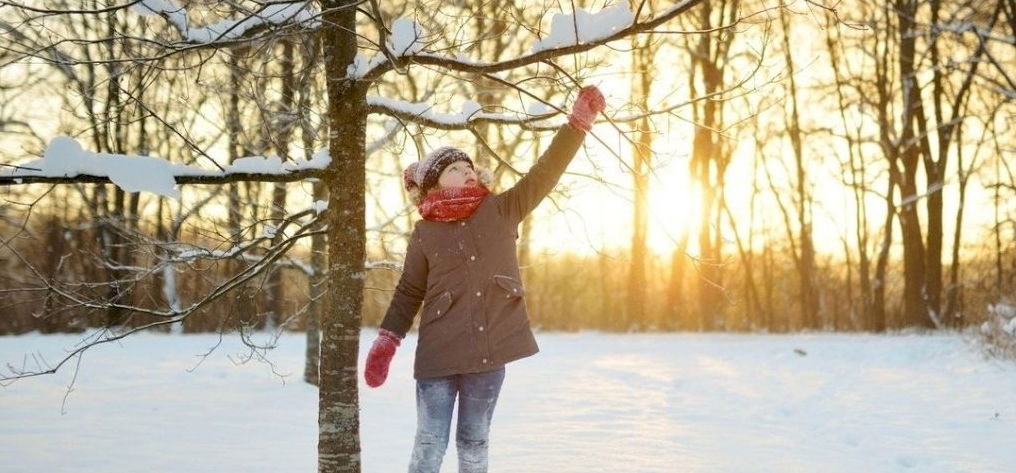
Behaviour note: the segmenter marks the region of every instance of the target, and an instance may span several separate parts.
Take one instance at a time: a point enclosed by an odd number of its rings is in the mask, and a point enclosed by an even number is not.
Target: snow
[[[293,161],[284,162],[277,155],[261,156],[250,156],[235,159],[232,164],[225,166],[223,174],[257,174],[280,175],[307,169],[324,169],[331,163],[330,155],[327,149],[320,149],[312,155],[310,160],[295,157]]]
[[[296,214],[301,214],[305,212],[313,212],[317,215],[319,215],[323,212],[328,209],[328,202],[325,200],[316,200],[308,206],[295,212],[293,212],[289,215]]]
[[[138,3],[131,5],[131,9],[143,16],[158,15],[165,16],[169,22],[180,31],[186,31],[188,28],[188,13],[184,8],[169,0],[143,0]]]
[[[309,160],[297,158],[289,162],[283,162],[281,158],[275,155],[265,156],[252,156],[235,159],[233,163],[224,167],[226,174],[245,173],[279,175],[306,169],[324,169],[331,163],[330,155],[327,149],[321,149],[314,153]]]
[[[201,248],[192,248],[178,252],[173,259],[174,262],[206,257],[211,258],[229,258],[249,248],[250,244],[249,241],[247,245],[241,245],[233,246],[226,250],[216,250]]]
[[[543,115],[551,112],[552,110],[545,103],[541,102],[532,102],[527,108],[526,112],[528,115],[535,116]]]
[[[126,191],[133,192],[146,191],[172,198],[178,199],[180,195],[173,177],[174,173],[184,168],[161,159],[142,156],[131,157],[102,153],[95,153],[84,150],[78,142],[68,136],[58,136],[52,140],[46,149],[43,158],[21,164],[22,167],[38,169],[38,172],[26,170],[8,171],[2,175],[38,175],[54,177],[74,177],[82,174],[107,177],[116,185]]]
[[[135,4],[131,5],[131,9],[142,15],[163,15],[181,34],[186,42],[206,44],[221,41],[230,41],[241,37],[250,29],[265,25],[277,25],[290,22],[297,23],[306,23],[308,27],[316,27],[318,12],[309,6],[309,2],[304,1],[273,3],[267,5],[262,9],[250,15],[245,15],[238,19],[225,19],[203,27],[192,27],[189,23],[187,10],[171,0],[142,0]]]
[[[996,304],[988,304],[988,313],[995,318],[997,323],[1005,334],[1013,338],[1013,341],[1016,342],[1016,307],[1009,305],[1004,302],[1000,302]],[[985,322],[982,326],[982,330],[986,333],[991,331],[991,322]]]
[[[468,100],[463,103],[459,113],[452,114],[435,111],[432,104],[420,102],[408,102],[379,96],[367,95],[367,105],[381,106],[401,113],[418,116],[424,119],[447,125],[463,125],[475,118],[500,116],[493,114],[486,114],[480,111],[482,107],[477,102]]]
[[[548,36],[535,43],[531,49],[534,53],[550,49],[555,49],[583,43],[595,42],[611,36],[633,24],[635,20],[635,14],[631,11],[627,0],[603,9],[596,13],[591,13],[581,8],[577,9],[574,14],[555,13],[552,17],[550,32]]]
[[[550,34],[533,45],[531,52],[536,53],[545,50],[598,41],[611,36],[634,23],[635,15],[631,10],[627,1],[623,1],[592,14],[580,8],[573,14],[556,13],[552,16]],[[390,54],[395,57],[431,57],[446,60],[453,60],[465,65],[482,66],[491,64],[472,59],[460,51],[451,56],[429,53],[424,50],[427,33],[423,26],[410,18],[402,17],[395,20],[391,26],[391,34],[386,46]],[[358,52],[352,63],[347,66],[347,76],[358,78],[364,77],[377,67],[387,61],[386,54],[378,53],[369,58]]]
[[[695,0],[686,0],[681,2],[676,3],[669,8],[656,15],[656,17],[662,17],[670,14],[675,11],[686,7],[688,3]]]
[[[397,57],[421,54],[425,45],[424,39],[426,35],[426,31],[422,25],[407,17],[400,17],[391,24],[391,34],[388,39],[387,48],[391,55]],[[357,53],[353,61],[347,68],[347,76],[357,78],[363,77],[376,67],[385,62],[388,58],[382,53],[378,53],[369,59],[361,53]]]
[[[180,311],[182,307],[178,297],[176,279],[175,280],[176,273],[174,265],[170,264],[163,265],[163,295],[171,310],[176,311]]]
[[[83,149],[79,142],[68,136],[58,136],[51,140],[41,159],[31,160],[18,165],[24,169],[8,168],[0,169],[0,176],[74,177],[80,175],[107,177],[117,186],[128,192],[146,191],[174,199],[180,199],[180,192],[177,187],[175,177],[186,176],[219,176],[238,173],[249,173],[277,175],[308,169],[324,169],[330,164],[331,159],[327,149],[322,149],[313,154],[310,160],[298,159],[284,163],[278,156],[255,156],[236,159],[233,164],[224,167],[225,172],[172,163],[165,159],[153,157],[90,152]]]
[[[354,78],[362,78],[374,68],[384,62],[386,59],[383,54],[376,54],[369,60],[361,53],[358,52],[354,58],[354,61],[347,68],[347,76]]]
[[[227,173],[254,173],[256,174],[280,172],[282,167],[282,160],[277,156],[254,156],[235,159],[232,164],[225,168]]]
[[[463,117],[467,120],[470,118],[479,114],[482,112],[482,106],[477,102],[470,100],[468,100],[462,103],[460,114]]]
[[[955,336],[662,334],[636,335],[538,333],[541,354],[508,365],[505,384],[494,415],[491,434],[491,470],[501,473],[558,472],[690,473],[855,472],[1008,473],[1016,462],[1016,403],[1016,365],[983,359],[978,350]],[[317,389],[302,382],[305,335],[285,333],[269,356],[282,380],[264,363],[233,364],[249,354],[236,335],[227,335],[220,347],[202,362],[200,355],[219,342],[218,335],[140,335],[87,352],[62,416],[61,406],[72,371],[20,381],[0,389],[0,471],[248,473],[316,471]],[[387,384],[376,390],[360,386],[363,472],[406,471],[416,420],[412,368],[416,337],[411,333],[396,355]],[[0,337],[0,366],[22,364],[23,354],[39,351],[51,362],[80,339],[77,335],[32,335]],[[453,439],[441,470],[446,473],[457,471]],[[365,355],[377,331],[367,329],[361,335],[360,357]],[[272,339],[270,334],[256,333],[255,343]]]
[[[330,151],[326,148],[321,148],[312,155],[310,160],[296,159],[292,162],[288,162],[284,165],[287,170],[296,171],[310,169],[326,169],[331,162]]]
[[[410,102],[378,96],[368,95],[367,100],[368,105],[384,108],[385,112],[411,115],[447,126],[466,126],[472,121],[481,119],[508,123],[535,122],[542,122],[548,118],[542,116],[552,111],[544,105],[531,105],[528,112],[493,113],[483,112],[480,104],[471,100],[467,100],[462,103],[458,113],[446,113],[435,110],[433,104],[422,102]],[[543,113],[532,113],[533,110],[543,111]]]
[[[410,18],[401,17],[397,19],[392,23],[391,30],[391,35],[389,43],[389,48],[392,53],[397,56],[402,56],[414,54],[421,51],[424,46],[423,38],[425,34],[423,27]]]
[[[1003,302],[1000,302],[996,304],[988,304],[988,313],[1001,318],[1008,319],[1012,319],[1016,318],[1016,308]]]

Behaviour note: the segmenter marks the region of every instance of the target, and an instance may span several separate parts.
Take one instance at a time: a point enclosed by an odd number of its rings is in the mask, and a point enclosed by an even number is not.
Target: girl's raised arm
[[[582,88],[570,115],[568,124],[562,126],[553,139],[550,145],[528,172],[511,188],[497,196],[499,211],[515,224],[522,221],[549,193],[557,183],[579,148],[598,113],[603,110],[605,102],[602,94],[594,85]]]

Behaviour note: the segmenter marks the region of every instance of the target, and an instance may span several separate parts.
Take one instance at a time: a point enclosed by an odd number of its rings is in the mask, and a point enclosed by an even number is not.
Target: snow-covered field
[[[491,471],[496,473],[681,472],[844,472],[1016,472],[1016,364],[987,360],[957,336],[790,335],[676,334],[654,335],[563,334],[540,333],[541,354],[510,365],[492,428]],[[149,472],[196,473],[313,472],[316,468],[316,389],[301,381],[304,345],[302,334],[284,335],[268,357],[287,378],[280,378],[264,363],[233,364],[246,351],[231,336],[195,370],[189,371],[219,337],[142,334],[115,346],[104,346],[85,354],[73,391],[61,407],[73,369],[51,376],[20,381],[0,389],[0,472]],[[361,385],[363,465],[366,473],[405,472],[415,425],[414,390],[411,369],[415,340],[411,336],[397,354],[388,383],[375,391]],[[28,335],[0,338],[0,363],[20,365],[26,354],[38,351],[51,361],[78,337]],[[455,472],[454,439],[442,471]],[[362,355],[376,332],[365,329]]]

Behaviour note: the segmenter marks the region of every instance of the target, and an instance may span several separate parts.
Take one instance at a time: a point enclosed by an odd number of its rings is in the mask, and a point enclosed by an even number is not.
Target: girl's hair
[[[493,192],[493,176],[490,170],[482,167],[475,167],[474,170],[476,173],[480,184]],[[422,204],[423,200],[430,191],[438,188],[437,184],[425,192],[417,186],[413,186],[407,191],[411,202],[415,205],[418,206]]]

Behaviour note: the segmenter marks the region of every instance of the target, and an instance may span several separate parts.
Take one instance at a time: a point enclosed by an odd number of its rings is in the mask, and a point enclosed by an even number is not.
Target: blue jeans
[[[429,378],[418,379],[416,392],[418,421],[416,436],[408,473],[438,473],[448,444],[451,419],[456,396],[459,402],[456,432],[456,444],[458,453],[459,473],[486,473],[488,462],[488,443],[490,423],[494,409],[505,376],[505,367],[493,371]]]

